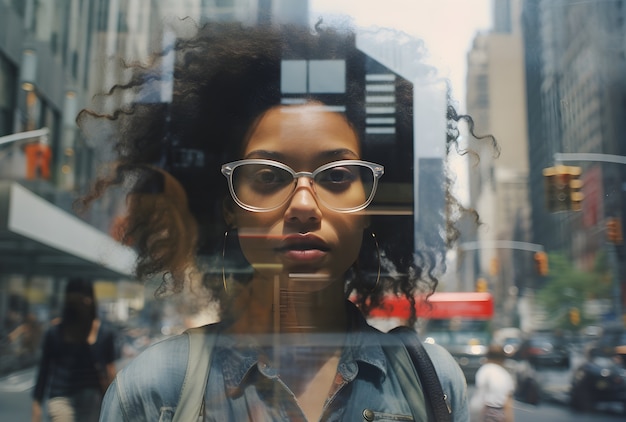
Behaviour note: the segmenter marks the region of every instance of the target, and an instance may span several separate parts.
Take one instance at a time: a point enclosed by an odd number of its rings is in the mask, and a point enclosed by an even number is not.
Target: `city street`
[[[571,370],[551,370],[547,369],[540,372],[540,382],[544,387],[544,399],[536,406],[516,401],[514,405],[516,422],[536,422],[540,421],[561,422],[587,422],[624,421],[624,416],[619,405],[599,405],[593,413],[586,414],[572,411],[568,404],[567,388]],[[30,419],[31,395],[36,369],[31,368],[0,378],[0,421],[26,421]],[[469,391],[470,396],[474,389],[471,385]]]
[[[585,414],[572,411],[567,405],[554,403],[543,403],[536,407],[515,401],[515,422],[537,422],[541,421],[560,422],[593,422],[616,421],[624,421],[624,416],[619,414],[619,409],[611,408],[599,408],[596,412]]]

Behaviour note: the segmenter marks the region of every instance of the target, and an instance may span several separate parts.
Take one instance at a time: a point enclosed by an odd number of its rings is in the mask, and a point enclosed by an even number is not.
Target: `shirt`
[[[86,341],[82,343],[70,343],[64,340],[62,336],[60,325],[55,325],[48,329],[44,337],[42,355],[33,396],[37,401],[42,402],[46,393],[49,398],[56,397],[67,397],[86,388],[102,390],[100,377],[104,375],[106,365],[112,363],[115,359],[114,336],[113,332],[106,324],[102,323],[99,328],[95,343],[90,345]]]
[[[515,387],[514,382],[512,377],[506,369],[500,365],[495,363],[486,363],[477,371],[475,380],[476,390],[476,396],[480,398],[481,403],[489,407],[503,408],[509,396],[512,395]]]
[[[270,353],[272,336],[265,338],[257,336],[237,336],[220,334],[214,349],[205,394],[204,421],[306,421],[294,395],[267,357]],[[347,333],[320,335],[313,340],[310,347],[318,347],[339,341],[343,344],[334,382],[325,401],[321,421],[389,420],[406,421],[414,420],[395,373],[391,370],[384,348],[385,335],[368,325],[357,309],[350,302],[348,306],[350,325]],[[177,336],[151,346],[121,372],[106,394],[100,421],[172,420],[184,376],[189,345],[185,337]],[[460,369],[452,357],[440,346],[425,345],[442,380],[442,385],[451,402],[455,421],[468,421],[465,380]],[[296,344],[280,356],[287,359],[295,353],[305,353],[308,346]],[[296,371],[303,368],[282,361],[280,367]]]

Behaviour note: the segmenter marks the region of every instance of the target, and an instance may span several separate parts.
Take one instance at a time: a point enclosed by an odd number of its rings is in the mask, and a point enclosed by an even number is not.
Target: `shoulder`
[[[432,361],[439,376],[446,379],[451,382],[465,383],[465,378],[461,369],[456,361],[452,356],[445,348],[438,344],[424,343],[424,347]]]
[[[184,379],[187,365],[188,341],[186,334],[182,334],[165,339],[150,346],[136,357],[118,373],[114,381],[109,388],[103,402],[101,421],[141,421],[158,420],[164,409],[175,408]]]
[[[444,391],[448,398],[449,403],[453,411],[453,421],[459,421],[468,420],[469,416],[469,411],[467,395],[467,385],[465,377],[457,362],[447,350],[441,346],[437,344],[424,343],[424,347],[432,361]]]
[[[174,381],[180,374],[181,378],[181,385],[185,372],[189,346],[188,336],[185,334],[180,334],[157,342],[151,345],[136,357],[126,366],[122,369],[118,375],[121,383],[128,388],[162,387],[165,381],[169,384],[174,384]]]
[[[158,420],[160,414],[166,409],[175,409],[178,401],[187,370],[189,351],[189,336],[185,332],[158,342],[150,346],[135,358],[117,374],[116,379],[109,390],[114,389],[108,393],[102,408],[120,409],[124,416],[124,420]],[[210,330],[211,326],[189,331],[196,332],[200,330]]]

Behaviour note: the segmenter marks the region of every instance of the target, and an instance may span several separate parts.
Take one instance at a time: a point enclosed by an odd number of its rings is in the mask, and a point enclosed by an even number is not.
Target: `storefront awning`
[[[47,201],[15,182],[9,181],[0,181],[0,275],[12,274],[53,276],[58,277],[81,276],[93,279],[103,279],[114,280],[131,278],[132,270],[136,256],[133,250],[120,244],[105,234],[76,217]]]

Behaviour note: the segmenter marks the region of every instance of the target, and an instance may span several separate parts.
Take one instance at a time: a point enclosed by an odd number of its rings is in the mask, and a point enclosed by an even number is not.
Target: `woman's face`
[[[363,213],[342,213],[325,207],[315,195],[310,178],[300,177],[292,196],[279,208],[266,212],[256,212],[244,210],[233,203],[231,210],[227,215],[238,230],[242,251],[258,274],[271,275],[278,273],[289,274],[291,279],[318,280],[323,286],[328,281],[341,279],[346,270],[355,262],[360,249],[363,230],[369,221]],[[283,106],[272,108],[261,117],[244,146],[242,159],[267,159],[281,162],[297,172],[312,172],[323,165],[334,161],[360,159],[359,142],[355,133],[342,115],[326,111],[320,111],[320,106],[315,104],[296,106]]]

